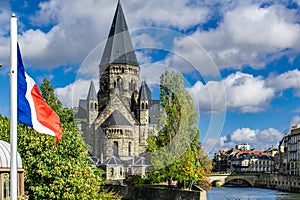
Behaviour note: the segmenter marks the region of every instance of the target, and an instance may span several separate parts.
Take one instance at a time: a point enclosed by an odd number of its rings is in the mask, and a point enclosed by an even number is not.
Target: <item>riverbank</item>
[[[148,185],[138,187],[136,186],[113,185],[108,185],[103,187],[106,189],[115,192],[124,198],[121,199],[128,200],[151,200],[155,199],[166,200],[181,200],[185,199],[194,200],[207,200],[207,196],[206,191],[200,189],[196,190],[182,190],[175,188],[171,188],[154,186],[146,186]]]
[[[249,188],[227,187],[218,187],[220,188],[213,187],[211,190],[207,192],[207,200],[234,200],[238,199],[243,200],[253,199],[258,200],[287,200],[285,199],[292,200],[299,200],[300,198],[300,194],[286,192],[275,190],[266,189],[260,188],[255,188],[251,187]]]
[[[300,177],[295,176],[291,176],[275,174],[262,174],[264,173],[260,174],[260,181],[255,183],[255,187],[271,189],[276,189],[276,190],[292,192],[296,193],[300,193]]]

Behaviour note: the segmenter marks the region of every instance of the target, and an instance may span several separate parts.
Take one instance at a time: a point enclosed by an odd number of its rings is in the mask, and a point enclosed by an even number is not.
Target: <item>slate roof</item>
[[[80,99],[79,102],[79,104],[77,112],[75,116],[75,118],[83,119],[87,118],[87,100]]]
[[[125,125],[132,126],[132,125],[124,116],[120,111],[116,109],[117,110],[114,110],[112,114],[102,123],[101,127],[105,127],[115,125]]]
[[[107,166],[123,166],[127,164],[125,163],[121,160],[118,158],[114,156],[113,156],[109,158],[100,165]]]
[[[159,117],[160,100],[150,100],[149,103],[149,123],[152,124],[157,124],[158,122],[157,118]]]
[[[143,157],[141,157],[135,162],[133,166],[150,166],[149,162],[147,161],[145,157],[141,156]]]
[[[100,165],[104,165],[109,166],[107,165],[114,166],[121,166],[119,165],[130,167],[130,166],[135,167],[143,167],[150,166],[150,164],[146,158],[142,156],[140,157],[132,157],[131,159],[127,160],[122,160],[114,156],[113,156],[109,158],[104,162]]]
[[[122,8],[121,4],[119,1],[118,3],[113,20],[109,34],[101,61],[100,66],[100,71],[102,71],[106,69],[110,64],[128,64],[136,66],[139,66],[137,60],[132,43],[125,18]]]
[[[146,81],[143,80],[141,84],[140,90],[139,93],[139,100],[150,100],[152,99],[152,95],[151,91],[148,86],[146,82]]]
[[[97,100],[96,90],[95,89],[94,83],[95,82],[91,81],[89,90],[87,98],[87,100]]]

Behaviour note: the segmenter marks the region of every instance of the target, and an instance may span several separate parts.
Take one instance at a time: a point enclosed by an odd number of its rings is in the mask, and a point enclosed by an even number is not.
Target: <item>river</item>
[[[300,194],[288,193],[275,190],[262,189],[258,188],[247,188],[229,187],[225,187],[217,188],[213,187],[207,194],[207,200],[300,200]]]

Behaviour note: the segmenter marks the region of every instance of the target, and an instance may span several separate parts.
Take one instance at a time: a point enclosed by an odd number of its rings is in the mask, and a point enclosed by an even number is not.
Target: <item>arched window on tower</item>
[[[93,110],[94,108],[92,101],[90,104],[90,110]]]
[[[131,156],[131,150],[132,146],[131,148],[131,142],[129,142],[128,145],[128,156]]]
[[[114,156],[118,156],[119,155],[118,152],[118,142],[114,141],[113,146],[113,154]]]
[[[145,104],[143,103],[142,102],[141,109],[145,109]]]
[[[95,110],[99,109],[98,108],[98,106],[96,102],[94,105],[95,106]]]
[[[116,86],[120,91],[123,91],[123,82],[121,78],[119,77],[118,76],[116,83],[115,87]]]
[[[136,86],[135,81],[132,79],[129,84],[129,89],[132,91],[134,91]]]

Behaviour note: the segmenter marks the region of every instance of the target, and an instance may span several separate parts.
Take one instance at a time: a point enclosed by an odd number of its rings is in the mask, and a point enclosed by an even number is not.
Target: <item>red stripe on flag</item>
[[[62,131],[60,123],[60,119],[58,115],[52,110],[44,100],[36,84],[35,84],[32,89],[31,94],[33,99],[37,117],[38,121],[44,126],[48,128],[54,132],[56,137],[56,143],[61,139],[62,135]]]

